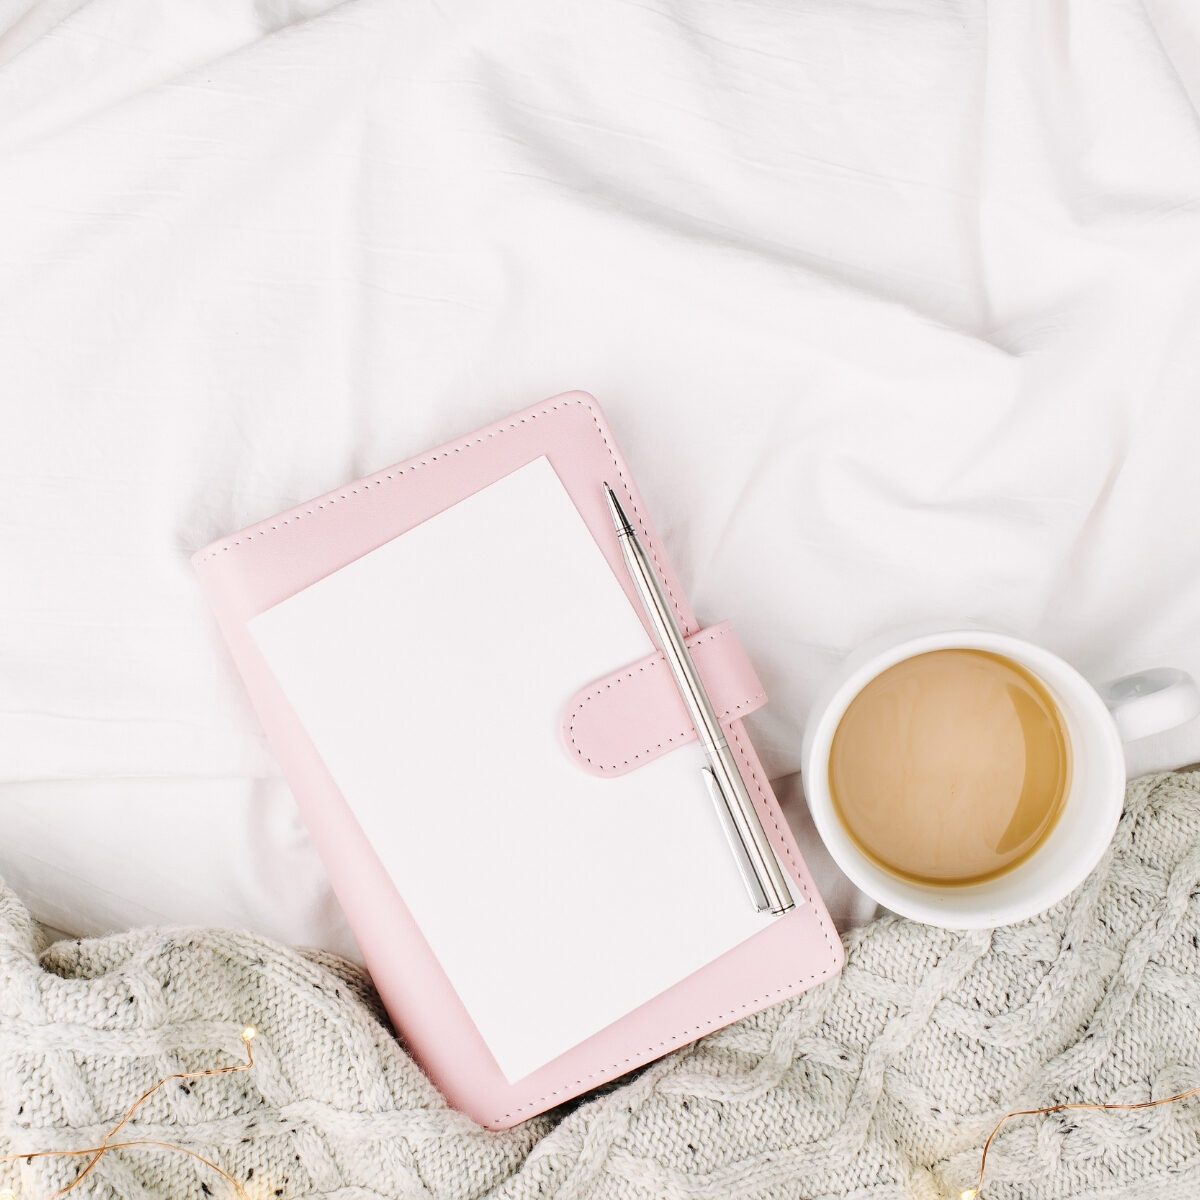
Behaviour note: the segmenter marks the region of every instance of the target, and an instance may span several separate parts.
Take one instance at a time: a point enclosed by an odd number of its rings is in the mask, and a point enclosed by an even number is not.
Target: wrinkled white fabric
[[[1200,671],[1200,475],[1194,467],[1200,432],[1200,18],[1187,3],[697,3],[292,2],[0,1],[0,800],[6,825],[0,859],[42,916],[70,930],[155,920],[222,922],[344,950],[346,933],[187,561],[208,540],[567,387],[588,388],[605,407],[701,619],[734,619],[772,698],[751,729],[773,775],[795,772],[805,712],[821,676],[862,638],[915,620],[966,618],[1008,628],[1060,652],[1096,680],[1159,663]],[[1200,722],[1134,748],[1131,772],[1200,759]],[[849,923],[868,910],[850,891],[834,908]]]

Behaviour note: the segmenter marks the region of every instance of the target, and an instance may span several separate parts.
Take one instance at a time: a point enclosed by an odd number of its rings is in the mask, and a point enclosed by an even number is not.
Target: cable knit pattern
[[[851,935],[842,978],[719,1032],[590,1097],[502,1134],[484,1132],[446,1106],[391,1035],[365,978],[337,959],[288,950],[243,933],[159,929],[42,947],[29,916],[11,893],[0,893],[0,1138],[6,1151],[94,1145],[142,1091],[164,1074],[238,1061],[242,1025],[258,1025],[255,1071],[168,1086],[141,1109],[128,1135],[181,1142],[219,1161],[258,1199],[493,1196],[500,1200],[598,1197],[694,1200],[737,1197],[955,1198],[974,1181],[983,1139],[1008,1109],[1079,1099],[1144,1100],[1200,1084],[1200,772],[1149,776],[1131,784],[1120,829],[1103,864],[1069,899],[1036,920],[988,933],[956,934],[889,917]],[[1140,1112],[1077,1112],[1011,1122],[993,1143],[984,1200],[1172,1200],[1200,1195],[1200,1103],[1193,1100]],[[191,1158],[164,1150],[140,1149],[109,1153],[76,1193],[108,1200],[226,1196],[230,1187]],[[36,1160],[0,1176],[23,1200],[44,1197],[74,1176],[80,1160]]]

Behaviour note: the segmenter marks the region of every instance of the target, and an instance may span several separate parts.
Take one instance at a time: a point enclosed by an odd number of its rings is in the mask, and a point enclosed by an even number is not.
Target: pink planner
[[[767,699],[731,624],[697,625],[603,414],[591,396],[572,391],[280,513],[197,551],[194,567],[394,1024],[415,1058],[452,1104],[491,1129],[511,1126],[836,974],[843,950],[747,735],[743,720]],[[606,481],[617,492],[664,585],[796,903],[783,915],[758,912],[750,902],[700,772],[705,761],[682,698],[655,643],[627,573],[603,492]]]

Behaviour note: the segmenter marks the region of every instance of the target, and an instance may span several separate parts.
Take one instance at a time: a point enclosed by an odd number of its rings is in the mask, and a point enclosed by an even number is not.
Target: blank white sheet
[[[540,458],[261,614],[249,629],[508,1080],[522,1078],[763,928],[771,917],[752,910],[700,777],[703,756],[694,743],[620,778],[593,778],[574,765],[558,737],[562,707],[576,689],[654,649],[631,604],[548,461]]]

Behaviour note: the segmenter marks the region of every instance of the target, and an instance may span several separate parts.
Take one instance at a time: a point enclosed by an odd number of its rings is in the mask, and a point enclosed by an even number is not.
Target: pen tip
[[[616,530],[618,534],[632,533],[633,529],[614,491],[608,483],[604,482],[604,488],[611,516]]]

